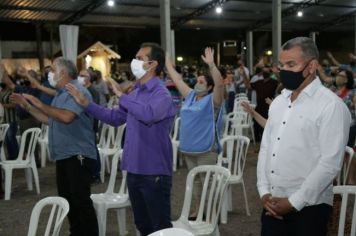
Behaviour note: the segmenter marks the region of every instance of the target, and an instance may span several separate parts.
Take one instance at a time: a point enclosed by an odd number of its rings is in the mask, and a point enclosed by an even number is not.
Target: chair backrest
[[[250,139],[247,137],[239,135],[232,136],[228,136],[224,138],[220,141],[222,149],[218,157],[218,165],[226,167],[230,171],[232,176],[236,176],[240,178],[242,177],[245,165],[246,158],[248,149],[250,143]]]
[[[192,233],[186,230],[179,228],[166,228],[168,229],[163,229],[150,234],[147,236],[195,236]]]
[[[354,201],[353,199],[354,204],[352,216],[352,220],[351,231],[350,235],[352,236],[356,235],[356,186],[334,186],[333,189],[334,194],[340,194],[342,198],[339,222],[338,232],[338,236],[344,236],[345,234],[345,229],[346,213],[348,208],[347,205],[349,201],[349,195],[354,195]]]
[[[69,205],[66,199],[59,197],[46,197],[38,202],[35,206],[32,211],[29,228],[28,236],[34,236],[38,235],[37,232],[38,224],[40,215],[43,208],[48,205],[52,206],[52,208],[48,218],[48,222],[46,227],[44,236],[59,236],[60,229],[64,219],[69,211]]]
[[[178,135],[179,132],[180,120],[182,118],[178,117],[175,120],[174,124],[174,128],[172,138],[172,140],[177,141],[179,140],[179,136]]]
[[[41,130],[40,128],[31,128],[29,129],[28,129],[22,134],[21,139],[19,153],[17,159],[17,161],[22,161],[24,156],[25,156],[25,161],[27,162],[34,161],[34,154],[35,150]]]
[[[42,124],[41,127],[41,132],[39,138],[39,139],[43,140],[47,140],[48,142],[48,125],[44,124]]]
[[[126,126],[126,124],[124,124],[116,128],[107,124],[103,124],[98,146],[101,148],[111,149],[114,148],[121,148],[121,142],[123,135],[124,129]]]
[[[113,194],[115,186],[117,173],[118,165],[118,161],[121,160],[122,156],[123,150],[120,150],[116,152],[112,159],[112,163],[110,177],[107,189],[105,193],[108,194]],[[127,194],[126,177],[127,173],[126,171],[122,171],[122,179],[118,194]]]
[[[337,177],[337,185],[346,185],[348,178],[350,168],[354,154],[354,152],[352,148],[347,146],[345,148],[345,152],[344,154],[348,154],[346,159],[344,155],[343,160],[343,164],[339,174]]]
[[[185,195],[182,212],[180,218],[183,222],[188,222],[188,220],[191,204],[194,184],[195,178],[199,178],[200,174],[205,174],[205,177],[201,194],[199,194],[200,198],[199,209],[197,217],[196,222],[202,222],[209,223],[213,225],[215,229],[223,201],[226,190],[227,185],[230,178],[230,171],[225,168],[215,165],[204,165],[193,168],[187,175]],[[205,219],[203,219],[203,215],[205,215]]]
[[[0,149],[1,147],[0,156],[0,160],[3,161],[7,159],[5,156],[4,146],[4,142],[7,131],[9,127],[9,124],[0,124]]]
[[[108,109],[109,108],[113,108],[117,107],[118,103],[118,99],[119,100],[117,96],[115,95],[113,96],[111,96],[107,104]]]
[[[248,113],[244,112],[231,112],[226,116],[224,132],[223,133],[223,137],[229,136],[232,135],[242,134],[242,129],[246,127],[249,127]]]

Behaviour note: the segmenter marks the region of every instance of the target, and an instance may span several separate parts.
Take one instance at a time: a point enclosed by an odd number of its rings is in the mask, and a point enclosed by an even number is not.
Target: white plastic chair
[[[104,124],[102,128],[99,144],[97,145],[100,157],[101,163],[101,169],[100,174],[101,182],[104,183],[105,173],[105,164],[107,167],[108,173],[110,173],[110,166],[108,157],[113,155],[119,151],[121,150],[121,142],[126,124],[120,126],[116,128],[107,124]]]
[[[231,176],[229,180],[227,189],[227,193],[224,200],[221,212],[221,222],[225,224],[227,223],[227,217],[228,211],[232,211],[232,191],[231,187],[235,184],[241,184],[245,203],[246,214],[250,217],[250,212],[248,202],[243,176],[248,147],[249,147],[250,139],[244,136],[237,135],[235,136],[230,136],[226,137],[221,140],[221,145],[223,149],[218,157],[218,161],[217,165],[226,167],[231,173]]]
[[[175,120],[174,125],[174,129],[173,134],[171,140],[173,152],[173,171],[176,171],[177,167],[178,152],[179,142],[178,134],[180,123],[180,117],[177,117]]]
[[[177,221],[172,222],[174,228],[182,228],[194,234],[192,235],[211,235],[220,236],[219,229],[217,224],[226,189],[230,176],[230,171],[225,168],[215,165],[203,165],[194,168],[188,173],[187,177],[185,195],[182,212],[181,215]],[[188,219],[191,206],[192,197],[195,178],[200,178],[200,174],[205,174],[205,177],[201,194],[200,195],[201,197],[197,217],[195,221],[189,221]]]
[[[9,124],[0,124],[0,150],[1,148],[0,155],[0,159],[1,161],[5,161],[6,160],[4,148],[4,143],[6,134],[9,127]]]
[[[349,172],[353,157],[354,157],[354,152],[353,148],[346,146],[345,149],[345,154],[348,154],[348,159],[345,159],[343,156],[343,164],[340,172],[337,177],[337,185],[346,185],[348,178]]]
[[[229,113],[226,117],[225,124],[224,132],[223,133],[223,137],[225,137],[233,135],[244,135],[244,131],[247,131],[251,132],[251,137],[255,144],[255,140],[254,131],[252,118],[249,113],[242,111],[238,111],[240,112],[233,112]]]
[[[38,139],[38,142],[40,146],[41,168],[46,166],[46,160],[47,156],[49,159],[49,155],[48,138],[48,125],[44,124],[42,124],[41,127],[41,133]]]
[[[348,200],[349,195],[354,195],[354,201],[353,199],[354,205],[353,209],[352,220],[351,231],[350,236],[352,236],[356,235],[356,186],[334,186],[333,189],[334,194],[340,194],[342,197],[341,207],[340,214],[338,232],[338,236],[345,236],[345,225],[347,208]]]
[[[66,199],[59,197],[46,197],[38,202],[35,206],[32,211],[29,227],[28,236],[34,236],[38,235],[37,232],[38,224],[40,215],[43,208],[51,204],[52,208],[48,218],[48,222],[46,228],[44,236],[58,236],[64,219],[69,211],[69,205]]]
[[[25,169],[27,184],[29,190],[33,189],[31,170],[33,174],[35,182],[37,193],[38,195],[40,192],[39,179],[34,154],[38,139],[39,135],[41,131],[39,128],[30,128],[23,133],[21,139],[21,143],[19,152],[18,156],[16,160],[10,160],[2,161],[1,166],[5,173],[5,200],[10,200],[11,192],[12,177],[12,173],[13,169]],[[25,150],[26,140],[28,140],[27,150]]]
[[[194,236],[193,234],[186,230],[179,228],[169,228],[161,230],[160,230],[150,234],[147,236]]]
[[[130,206],[129,196],[128,196],[126,184],[126,173],[124,170],[122,173],[122,179],[120,188],[118,193],[115,193],[114,190],[116,180],[118,161],[122,154],[122,149],[114,155],[112,162],[112,166],[110,178],[107,190],[103,193],[99,194],[92,194],[91,197],[96,213],[98,221],[99,229],[99,235],[104,236],[106,232],[106,227],[107,209],[116,209],[117,213],[119,229],[119,235],[126,235],[126,208]]]

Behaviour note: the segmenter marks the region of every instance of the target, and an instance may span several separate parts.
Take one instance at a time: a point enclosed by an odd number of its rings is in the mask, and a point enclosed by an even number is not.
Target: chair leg
[[[117,209],[117,215],[119,230],[119,235],[122,236],[126,235],[127,234],[126,227],[126,208],[119,208],[121,209]]]
[[[177,149],[176,145],[173,145],[173,171],[176,171],[177,167]]]
[[[35,183],[36,190],[37,194],[40,194],[40,190],[39,179],[37,168],[35,163],[32,163],[32,167],[31,168],[32,170]]]
[[[106,161],[107,173],[110,174],[110,169],[111,171],[110,164],[109,156],[110,155],[106,156]]]
[[[101,165],[100,178],[102,183],[104,183],[105,171],[105,157],[106,159],[105,155],[100,155]]]
[[[183,158],[180,152],[177,152],[177,157],[179,164],[180,168],[181,167],[183,166],[183,162],[184,162]]]
[[[232,189],[231,185],[229,185],[227,191],[227,209],[228,211],[232,211],[233,206],[232,205]]]
[[[244,182],[242,179],[242,186],[244,197],[245,203],[246,213],[249,217],[251,215],[250,212],[248,203],[247,196],[245,188]]]
[[[31,170],[30,168],[26,168],[25,170],[25,174],[27,185],[29,191],[32,191],[33,190],[33,186],[32,175]]]
[[[11,193],[12,177],[12,169],[8,168],[6,168],[5,170],[4,168],[5,174],[5,195],[4,199],[6,200],[10,200]]]
[[[250,128],[253,141],[254,144],[256,144],[255,136],[254,132],[253,123],[250,127],[252,128]]]
[[[103,205],[97,204],[95,208],[98,222],[99,236],[105,236],[106,232],[106,215],[107,213],[105,207]]]
[[[41,167],[45,167],[46,165],[46,148],[44,143],[41,143],[40,146],[41,163]]]
[[[222,224],[227,224],[228,211],[227,207],[228,209],[228,195],[226,191],[223,197],[223,201],[220,213],[220,219]]]

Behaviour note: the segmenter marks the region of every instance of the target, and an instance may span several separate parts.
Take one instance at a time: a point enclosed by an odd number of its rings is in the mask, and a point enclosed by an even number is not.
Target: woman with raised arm
[[[188,169],[190,170],[199,165],[216,165],[219,148],[219,129],[222,125],[221,113],[224,94],[224,87],[222,77],[214,62],[214,50],[208,47],[201,59],[208,65],[210,72],[198,77],[197,82],[193,89],[183,82],[181,75],[175,70],[169,58],[166,56],[166,66],[168,73],[185,100],[180,111],[181,122],[180,129],[180,145],[179,150],[184,154]],[[196,198],[201,186],[199,185],[193,188],[198,190],[193,193]],[[196,217],[196,213],[193,213],[192,217]]]

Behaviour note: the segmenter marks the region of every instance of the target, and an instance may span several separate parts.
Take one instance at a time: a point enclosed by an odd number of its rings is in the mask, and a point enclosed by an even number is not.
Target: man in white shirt
[[[237,63],[237,69],[235,69],[234,74],[236,84],[238,92],[239,93],[246,93],[246,90],[244,82],[244,78],[247,78],[245,79],[250,80],[249,71],[247,67],[245,67],[244,61],[240,59],[239,59]]]
[[[327,225],[332,209],[333,196],[332,183],[340,169],[348,136],[351,118],[348,109],[338,97],[322,85],[316,74],[319,56],[318,50],[315,44],[310,38],[300,37],[289,40],[282,47],[279,65],[281,82],[285,88],[280,95],[272,102],[269,112],[269,117],[264,132],[259,155],[257,169],[257,186],[264,208],[261,219],[262,223],[261,236],[286,236],[317,236],[326,235]]]

